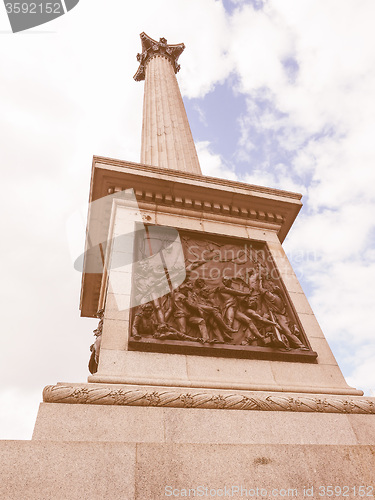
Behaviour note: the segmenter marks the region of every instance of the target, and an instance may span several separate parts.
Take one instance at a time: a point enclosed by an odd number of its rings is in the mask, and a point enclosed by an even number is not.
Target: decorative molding
[[[213,203],[206,200],[195,199],[193,200],[189,197],[185,198],[172,196],[169,194],[164,194],[160,192],[153,192],[136,190],[135,193],[138,202],[151,203],[162,206],[170,206],[178,208],[185,208],[186,210],[199,211],[216,214],[222,214],[226,216],[230,216],[242,219],[264,221],[282,226],[285,222],[285,216],[281,214],[277,213],[258,211],[251,208],[239,207],[232,205]],[[125,187],[121,188],[117,186],[112,186],[107,189],[109,195],[121,190],[125,190]]]
[[[148,173],[164,174],[169,177],[188,179],[200,182],[209,183],[209,187],[219,186],[234,189],[239,189],[246,190],[249,195],[251,191],[259,193],[301,201],[302,195],[299,193],[273,188],[249,184],[244,182],[218,178],[204,175],[204,176],[188,172],[183,172],[171,169],[165,169],[161,167],[157,167],[150,165],[115,159],[98,156],[93,156],[93,167],[102,168],[106,166],[118,167],[123,170],[124,168],[135,171],[143,171],[147,174]]]
[[[43,401],[49,403],[84,404],[130,406],[216,409],[239,410],[274,411],[355,414],[375,414],[375,399],[356,397],[347,397],[308,395],[304,396],[300,395],[296,396],[280,394],[259,394],[251,393],[247,395],[238,393],[215,393],[203,390],[194,389],[184,390],[179,388],[163,390],[159,388],[141,388],[107,387],[103,386],[91,387],[87,384],[82,386],[63,384],[45,386],[43,393]]]

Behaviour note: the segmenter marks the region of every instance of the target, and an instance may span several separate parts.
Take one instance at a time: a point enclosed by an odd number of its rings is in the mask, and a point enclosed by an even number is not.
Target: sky
[[[92,155],[139,162],[143,97],[143,84],[132,80],[138,66],[136,55],[141,49],[139,34],[144,31],[155,40],[163,36],[171,43],[185,43],[178,79],[204,174],[303,193],[303,207],[286,240],[284,246],[325,335],[349,384],[375,397],[375,291],[375,34],[373,27],[375,4],[372,0],[178,0],[141,0],[137,2],[81,0],[75,8],[53,22],[13,35],[4,9],[0,4],[0,138],[2,195],[0,199],[2,338],[0,356],[0,439],[30,439],[44,386],[61,382],[86,382],[88,374],[87,366],[96,320],[79,317],[80,275],[74,268],[66,227],[70,216],[88,201]]]

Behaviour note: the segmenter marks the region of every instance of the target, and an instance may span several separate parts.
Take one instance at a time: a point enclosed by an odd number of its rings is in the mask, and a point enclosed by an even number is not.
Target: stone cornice
[[[163,169],[159,167],[110,158],[98,156],[93,156],[93,168],[98,164],[102,164],[109,166],[132,169],[139,171],[143,170],[146,174],[147,172],[160,174],[164,171],[167,176],[193,180],[200,182],[208,183],[212,185],[226,186],[230,188],[242,189],[248,191],[253,191],[262,194],[288,198],[295,200],[301,200],[302,195],[299,193],[273,188],[250,184],[239,181],[235,181],[190,173],[169,169]]]
[[[150,59],[154,57],[163,57],[171,63],[175,73],[179,72],[180,66],[177,61],[179,57],[185,48],[184,44],[177,44],[171,45],[167,44],[167,40],[164,38],[160,38],[159,42],[149,37],[146,33],[142,32],[140,36],[142,44],[142,53],[137,53],[137,59],[140,64],[138,69],[133,78],[137,81],[141,81],[145,79],[145,68]]]
[[[168,213],[175,213],[183,207],[187,210],[200,212],[204,218],[204,213],[211,214],[211,219],[215,220],[220,220],[220,214],[228,217],[245,220],[256,220],[281,225],[285,222],[285,217],[279,213],[269,212],[242,207],[208,201],[198,197],[193,198],[188,196],[174,196],[170,194],[165,194],[160,191],[150,189],[146,190],[136,189],[135,194],[140,208],[148,208],[149,205],[158,204],[159,211],[163,211],[163,207],[168,208]],[[127,186],[110,186],[107,193],[110,195],[116,192],[125,190]]]
[[[82,404],[129,406],[145,406],[183,408],[219,409],[242,410],[304,412],[321,413],[366,414],[375,414],[375,399],[371,398],[328,395],[279,394],[273,393],[238,393],[229,391],[217,392],[209,391],[204,389],[162,388],[157,387],[111,386],[84,384],[80,385],[72,384],[58,384],[45,387],[43,394],[43,401],[49,403]]]
[[[132,187],[136,195],[140,208],[155,209],[172,213],[181,213],[182,209],[185,215],[191,214],[195,216],[200,213],[202,217],[208,217],[214,220],[236,224],[248,224],[276,230],[281,241],[283,241],[302,205],[300,194],[233,181],[227,181],[195,174],[185,173],[144,165],[116,161],[98,157],[93,158],[93,177],[90,202],[100,198]]]

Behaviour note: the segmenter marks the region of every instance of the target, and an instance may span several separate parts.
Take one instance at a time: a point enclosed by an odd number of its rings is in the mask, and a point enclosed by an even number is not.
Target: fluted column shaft
[[[142,134],[141,163],[192,173],[201,174],[199,162],[194,142],[180,91],[173,67],[169,59],[161,55],[154,55],[145,65],[145,79]]]

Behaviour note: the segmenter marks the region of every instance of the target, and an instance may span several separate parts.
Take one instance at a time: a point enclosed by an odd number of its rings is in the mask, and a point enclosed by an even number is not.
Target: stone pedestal
[[[237,499],[249,497],[305,497],[318,498],[324,497],[328,487],[341,488],[341,496],[348,498],[371,497],[373,493],[375,458],[375,446],[287,444],[244,444],[230,445],[100,442],[9,441],[1,444],[0,491],[1,498],[12,500],[23,498],[30,500],[100,500],[104,498],[114,500],[157,500],[165,498],[188,497],[187,490],[191,490],[190,497],[199,496],[206,498],[219,496]]]
[[[101,229],[108,239],[105,268],[103,274],[86,272],[83,277],[81,304],[82,316],[94,316],[99,309],[104,309],[103,331],[98,372],[89,378],[89,382],[139,385],[270,391],[277,392],[361,395],[362,391],[351,388],[347,385],[281,245],[301,207],[300,195],[288,192],[161,169],[102,158],[94,158],[91,197],[91,202],[112,195],[108,210],[102,214]],[[155,227],[176,228],[182,236],[187,235],[210,242],[219,237],[241,248],[257,245],[266,251],[289,305],[290,313],[303,331],[309,351],[275,349],[257,346],[245,350],[240,346],[203,344],[184,342],[155,342],[146,338],[137,343],[132,340],[130,302],[132,282],[132,265],[110,264],[124,262],[124,249],[120,247],[116,238],[135,233],[135,225],[141,222]],[[116,198],[114,194],[123,192],[131,186],[138,206],[131,205],[122,198]],[[89,216],[88,229],[90,236],[97,221],[92,212]],[[132,256],[134,241],[126,238],[131,247],[128,251]]]
[[[326,487],[341,488],[341,497],[354,498],[373,493],[375,462],[375,418],[373,414],[343,413],[343,400],[347,400],[346,411],[375,411],[374,400],[360,397],[341,398],[310,396],[310,408],[303,404],[294,411],[249,410],[124,406],[117,404],[72,404],[65,393],[67,403],[43,403],[40,408],[32,442],[3,442],[0,449],[0,497],[9,500],[30,499],[76,500],[80,499],[101,500],[105,498],[113,500],[156,500],[167,497],[172,490],[171,497],[193,495],[209,498],[215,495],[232,498],[288,496],[303,497],[320,498]],[[114,391],[114,386],[76,385],[75,401],[83,389],[101,392],[102,397],[96,403],[104,402],[104,391]],[[246,395],[255,402],[276,401],[275,395],[255,393]],[[321,401],[321,408],[316,410],[317,400]],[[119,386],[125,393],[130,388]],[[152,388],[144,388],[145,392],[151,393]],[[326,413],[326,411],[341,411],[341,413]]]
[[[81,300],[82,315],[93,317],[99,309],[104,309],[102,341],[98,371],[90,377],[87,384],[59,384],[46,387],[31,442],[4,442],[0,448],[0,497],[8,499],[158,499],[170,496],[226,496],[232,498],[290,496],[320,498],[335,491],[349,498],[373,494],[375,462],[375,399],[363,397],[361,391],[347,385],[283,250],[281,244],[301,207],[300,196],[291,193],[103,158],[94,158],[91,194],[91,202],[133,188],[136,204],[114,196],[99,219],[90,210],[88,226],[97,239],[92,249],[88,248],[88,263],[105,261],[104,269],[84,273]],[[284,291],[289,313],[302,328],[307,350],[278,350],[271,347],[247,346],[242,353],[239,346],[201,345],[196,342],[158,342],[148,338],[134,341],[129,310],[133,270],[130,264],[111,267],[110,262],[123,262],[124,256],[116,243],[116,237],[134,232],[134,226],[141,223],[172,228],[204,238],[232,239],[238,243],[253,242],[266,248]],[[100,248],[103,234],[108,243]]]

